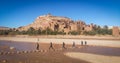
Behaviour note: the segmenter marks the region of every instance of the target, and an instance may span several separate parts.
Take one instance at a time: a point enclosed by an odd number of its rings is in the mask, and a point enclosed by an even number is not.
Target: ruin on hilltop
[[[69,18],[66,17],[54,16],[50,14],[45,15],[41,16],[40,16],[36,18],[36,20],[32,23],[26,26],[19,27],[18,30],[21,31],[25,31],[29,29],[31,27],[35,29],[36,30],[40,29],[43,30],[47,29],[48,28],[52,30],[53,31],[61,31],[67,33],[71,31],[91,31],[93,29],[94,25],[92,24],[89,25],[82,21],[78,20],[79,21],[74,21]]]

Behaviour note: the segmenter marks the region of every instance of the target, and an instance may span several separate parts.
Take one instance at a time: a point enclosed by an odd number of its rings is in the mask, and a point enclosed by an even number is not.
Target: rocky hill
[[[35,21],[32,23],[26,26],[19,27],[18,29],[19,31],[23,31],[24,30],[25,31],[29,29],[31,27],[37,30],[39,29],[44,30],[48,28],[54,31],[62,31],[67,33],[71,31],[77,31],[81,30],[82,31],[86,30],[87,31],[91,31],[94,25],[93,24],[89,25],[86,25],[85,22],[81,21],[74,21],[69,18],[65,17],[55,16],[53,16],[49,14],[47,15],[45,15],[37,17]]]

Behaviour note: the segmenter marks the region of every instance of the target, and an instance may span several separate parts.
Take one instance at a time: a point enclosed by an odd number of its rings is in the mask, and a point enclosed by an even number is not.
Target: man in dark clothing
[[[51,41],[50,44],[49,51],[52,47],[53,51],[54,49]]]
[[[36,49],[39,50],[39,43],[37,41],[36,45]]]
[[[67,49],[65,47],[65,43],[63,42],[62,48]]]
[[[81,41],[81,45],[83,45],[83,41]]]
[[[75,47],[75,43],[74,41],[72,47]]]
[[[87,45],[87,41],[85,41],[85,45]]]

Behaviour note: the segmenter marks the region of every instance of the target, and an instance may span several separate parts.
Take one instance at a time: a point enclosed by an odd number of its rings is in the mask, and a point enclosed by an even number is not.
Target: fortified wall
[[[112,35],[115,36],[120,36],[120,31],[119,27],[115,26],[114,26],[112,30]]]

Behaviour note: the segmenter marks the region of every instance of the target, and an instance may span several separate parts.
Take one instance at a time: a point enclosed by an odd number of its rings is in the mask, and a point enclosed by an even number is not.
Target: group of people
[[[52,42],[50,42],[50,45],[49,50],[52,49],[54,50]],[[62,48],[66,49],[65,44],[63,41]]]
[[[81,45],[87,45],[87,41],[83,42],[84,41],[81,41]]]
[[[55,50],[53,47],[53,43],[51,42],[50,41],[49,51],[51,49]],[[81,41],[81,45],[87,45],[87,41],[83,42],[84,41]],[[37,41],[36,45],[36,49],[39,50],[39,43]],[[65,44],[63,41],[62,48],[65,49],[66,49]],[[72,47],[75,47],[75,42],[73,42]]]

